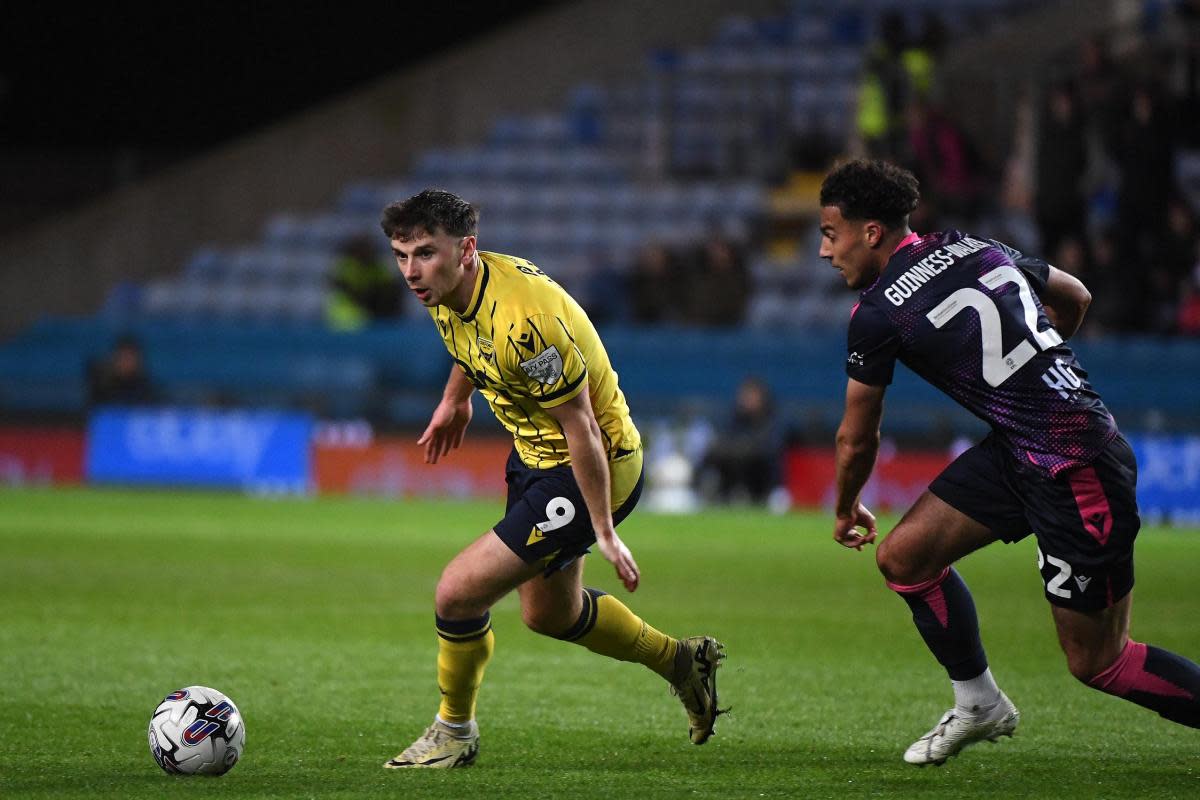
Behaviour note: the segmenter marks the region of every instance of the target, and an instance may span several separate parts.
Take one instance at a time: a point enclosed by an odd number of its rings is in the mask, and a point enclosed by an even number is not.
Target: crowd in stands
[[[1029,86],[1014,118],[1010,152],[986,157],[961,120],[947,109],[939,77],[949,32],[939,13],[930,7],[918,14],[893,11],[882,14],[862,59],[850,140],[832,140],[820,130],[795,131],[786,153],[792,168],[819,172],[845,153],[887,158],[911,168],[921,181],[923,200],[912,222],[918,232],[955,227],[993,236],[1046,259],[1086,281],[1096,299],[1082,335],[1121,333],[1200,336],[1200,191],[1187,189],[1178,166],[1188,159],[1200,165],[1200,2],[1184,0],[1171,4],[1185,33],[1182,43],[1148,35],[1129,36],[1119,49],[1101,36],[1089,39]],[[758,264],[765,245],[758,230],[738,240],[715,235],[701,245],[652,240],[642,245],[629,269],[597,267],[585,286],[575,287],[597,320],[710,327],[826,324],[829,298],[842,288],[811,274],[790,279]],[[802,236],[796,252],[803,269],[813,270],[813,241]],[[790,282],[808,287],[787,295]]]
[[[1186,40],[1162,48],[1143,36],[1119,51],[1101,37],[1090,38],[1040,84],[1031,86],[1025,109],[1016,116],[1013,150],[1001,164],[986,164],[960,124],[938,104],[938,70],[943,34],[935,15],[925,16],[922,29],[911,35],[900,14],[885,14],[865,67],[857,122],[860,148],[870,155],[892,159],[912,169],[922,182],[923,203],[914,222],[915,230],[980,227],[1080,277],[1091,289],[1096,300],[1085,322],[1084,334],[1133,333],[1200,335],[1200,195],[1188,194],[1177,167],[1181,153],[1200,152],[1200,2],[1176,3]]]
[[[1083,278],[1097,299],[1086,323],[1093,332],[1141,333],[1197,335],[1193,310],[1200,273],[1200,232],[1197,228],[1196,198],[1187,195],[1176,170],[1179,154],[1200,146],[1195,50],[1176,63],[1169,55],[1142,48],[1119,60],[1112,57],[1100,39],[1087,41],[1077,59],[1047,87],[1038,113],[1032,206],[1043,252],[1049,260]]]
[[[744,324],[751,291],[751,279],[743,255],[734,243],[720,236],[714,236],[694,248],[671,248],[658,243],[646,244],[640,251],[626,280],[620,303],[602,306],[601,321],[624,321],[642,325],[675,324],[709,327],[734,327]]]

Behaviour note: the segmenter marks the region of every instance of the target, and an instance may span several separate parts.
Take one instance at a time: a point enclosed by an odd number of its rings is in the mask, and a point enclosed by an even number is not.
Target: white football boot
[[[478,754],[479,744],[479,729],[474,719],[464,728],[454,728],[436,719],[426,730],[422,736],[400,754],[382,765],[390,769],[415,768],[445,768],[464,767],[473,763]]]
[[[1001,737],[1012,737],[1019,721],[1019,712],[1007,696],[1001,693],[999,702],[992,707],[971,713],[955,707],[946,712],[935,727],[909,747],[904,754],[904,760],[908,763],[920,766],[931,764],[940,765],[971,744],[984,740],[995,742]]]

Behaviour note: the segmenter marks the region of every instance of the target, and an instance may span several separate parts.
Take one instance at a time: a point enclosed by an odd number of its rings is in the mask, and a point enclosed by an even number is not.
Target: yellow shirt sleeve
[[[499,354],[498,365],[506,381],[522,389],[543,408],[553,408],[577,396],[586,385],[588,376],[586,363],[565,320],[553,315],[537,315],[523,320],[509,331],[507,341]]]

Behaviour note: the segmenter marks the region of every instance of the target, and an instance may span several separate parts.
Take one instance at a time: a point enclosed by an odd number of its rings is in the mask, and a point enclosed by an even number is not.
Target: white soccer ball
[[[170,774],[198,774],[223,775],[236,764],[244,748],[245,728],[240,712],[231,700],[219,691],[203,686],[191,686],[171,693],[156,707],[149,725],[148,736],[151,753],[161,768]]]

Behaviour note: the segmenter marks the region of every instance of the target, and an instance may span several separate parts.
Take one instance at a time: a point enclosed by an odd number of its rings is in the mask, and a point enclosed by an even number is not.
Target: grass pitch
[[[643,570],[643,588],[628,596],[599,555],[589,558],[588,583],[615,593],[655,626],[678,635],[712,633],[726,643],[730,657],[720,675],[721,700],[734,708],[707,746],[689,745],[683,712],[660,679],[638,665],[616,663],[524,630],[513,597],[493,610],[497,647],[479,702],[483,749],[476,767],[452,771],[384,771],[379,765],[419,735],[436,709],[432,593],[443,563],[499,517],[500,505],[324,499],[267,501],[213,494],[0,490],[0,798],[262,798],[480,797],[1111,798],[1200,796],[1200,733],[1077,685],[1064,669],[1038,580],[1033,541],[985,549],[959,566],[974,591],[993,671],[1024,715],[1016,739],[972,747],[940,770],[902,764],[903,748],[929,728],[952,700],[948,683],[911,626],[906,606],[882,585],[869,554],[846,551],[832,543],[826,514],[771,516],[748,509],[669,518],[636,512],[620,529]],[[171,690],[198,682],[227,692],[239,706],[248,725],[245,758],[223,778],[177,778],[161,773],[148,752],[145,731],[152,709]],[[1200,659],[1200,531],[1147,529],[1139,541],[1134,633],[1138,638]]]

